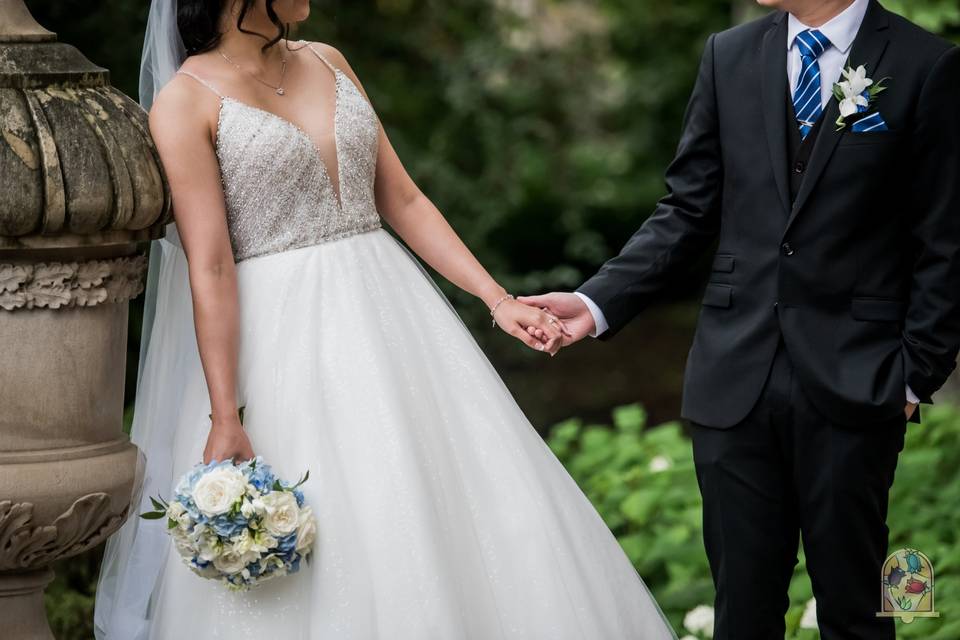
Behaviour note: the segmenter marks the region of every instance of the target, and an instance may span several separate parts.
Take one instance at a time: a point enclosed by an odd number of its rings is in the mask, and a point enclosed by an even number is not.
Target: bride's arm
[[[538,309],[525,310],[524,305],[511,299],[503,300],[507,293],[491,276],[462,241],[438,209],[420,190],[407,173],[381,126],[375,188],[377,207],[382,216],[415,253],[455,285],[481,299],[488,308],[498,305],[494,318],[503,330],[524,342],[530,347],[555,353],[561,346],[561,332],[558,324],[551,324],[552,317]],[[316,43],[335,65],[347,73],[363,92],[362,85],[342,54],[332,47]]]
[[[214,126],[204,114],[216,113],[216,98],[204,89],[190,86],[191,79],[181,76],[172,80],[157,97],[150,112],[150,129],[162,161],[170,186],[177,229],[187,258],[197,342],[210,397],[212,413],[211,431],[204,454],[204,461],[251,458],[254,453],[240,423],[236,403],[236,377],[239,329],[236,273],[226,221],[225,206],[213,142]]]

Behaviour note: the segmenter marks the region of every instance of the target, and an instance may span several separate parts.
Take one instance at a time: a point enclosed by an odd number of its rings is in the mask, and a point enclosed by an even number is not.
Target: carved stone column
[[[127,516],[132,495],[138,490],[138,452],[122,432],[122,421],[128,302],[142,290],[146,267],[144,242],[159,236],[170,217],[170,197],[144,113],[136,103],[109,85],[109,73],[35,23],[21,0],[0,0],[0,623],[4,640],[52,639],[43,609],[42,592],[52,577],[51,562],[89,550],[118,528]]]

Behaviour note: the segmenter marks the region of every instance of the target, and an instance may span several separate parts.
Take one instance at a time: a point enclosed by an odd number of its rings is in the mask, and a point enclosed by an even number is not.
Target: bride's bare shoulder
[[[337,48],[327,43],[307,41],[302,41],[311,47],[311,48],[324,57],[333,65],[348,75],[356,84],[362,88],[360,81],[344,54]]]
[[[195,78],[183,73],[175,73],[171,79],[164,85],[154,98],[149,114],[149,119],[151,131],[155,138],[176,132],[185,133],[196,133],[209,128],[211,113],[215,114],[218,107],[218,97],[210,88],[205,86]],[[204,78],[202,69],[195,70],[189,59],[180,69]]]

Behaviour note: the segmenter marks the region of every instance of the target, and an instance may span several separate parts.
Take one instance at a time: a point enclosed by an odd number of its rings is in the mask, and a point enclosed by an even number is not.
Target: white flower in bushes
[[[314,543],[317,531],[316,522],[311,508],[307,506],[300,511],[299,521],[297,531],[297,541],[295,551],[302,552],[310,548]]]
[[[710,639],[713,635],[715,613],[713,607],[706,605],[701,605],[696,607],[685,615],[683,623],[684,627],[693,634],[701,633]]]
[[[651,460],[649,466],[649,471],[652,473],[659,473],[667,470],[672,467],[672,463],[670,459],[663,455],[658,455]]]
[[[800,621],[800,628],[807,629],[818,629],[816,602],[815,598],[811,598],[807,603]]]
[[[208,518],[227,513],[246,491],[247,482],[240,470],[232,466],[224,466],[213,470],[198,479],[193,490],[193,500],[200,512]]]
[[[299,525],[299,507],[293,493],[285,491],[274,491],[264,496],[253,504],[258,510],[262,509],[264,513],[262,524],[266,531],[277,538],[282,538],[296,531]]]

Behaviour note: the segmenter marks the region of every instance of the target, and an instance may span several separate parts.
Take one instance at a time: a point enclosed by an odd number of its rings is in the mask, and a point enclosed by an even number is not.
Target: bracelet
[[[492,323],[492,327],[496,327],[496,321],[494,315],[499,306],[506,301],[515,299],[513,295],[507,294],[500,298],[493,306],[490,311],[491,318],[493,318]]]
[[[238,417],[241,424],[242,426],[243,422],[244,410],[246,408],[245,405],[238,407]],[[212,413],[208,414],[208,416],[212,422]]]

